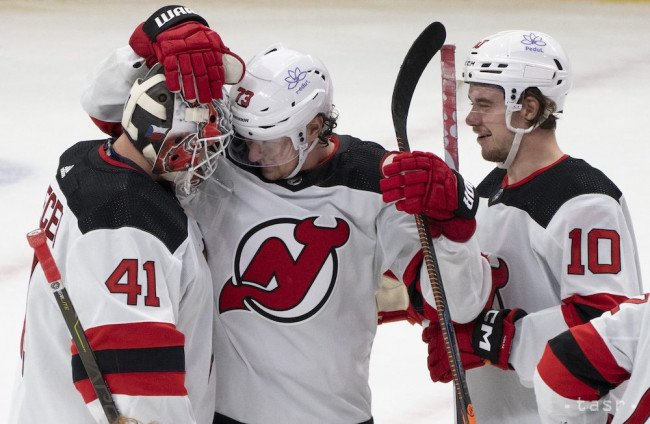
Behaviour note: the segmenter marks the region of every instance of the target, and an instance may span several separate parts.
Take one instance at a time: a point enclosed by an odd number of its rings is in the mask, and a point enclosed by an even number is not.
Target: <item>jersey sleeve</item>
[[[491,289],[490,267],[487,261],[482,257],[475,236],[463,243],[453,242],[442,236],[432,240],[440,272],[440,277],[446,294],[449,310],[452,320],[462,323],[468,322],[477,316],[485,305]],[[379,246],[383,251],[383,256],[387,262],[383,266],[388,268],[409,287],[409,292],[412,293],[413,287],[425,301],[424,310],[434,311],[435,303],[427,269],[413,216],[397,211],[393,205],[387,205],[380,216],[378,226],[391,229],[380,240]]]
[[[612,197],[600,194],[585,194],[571,199],[560,208],[545,230],[548,234],[532,244],[533,249],[555,281],[560,282],[557,288],[562,301],[562,305],[531,312],[516,323],[516,330],[510,361],[524,385],[531,386],[535,366],[542,354],[546,341],[569,328],[588,321],[615,307],[629,297],[641,294],[642,287],[634,235],[623,197],[618,201]],[[530,286],[534,288],[535,282],[529,281]]]
[[[144,422],[196,422],[185,384],[185,336],[176,326],[184,288],[183,275],[183,254],[189,242],[187,238],[174,252],[170,252],[160,240],[149,233],[132,227],[125,227],[117,229],[98,229],[82,235],[71,246],[67,256],[66,273],[63,277],[100,368],[122,415]],[[77,348],[72,344],[72,377],[74,384],[97,421],[101,423],[103,412],[77,353]]]
[[[636,366],[640,371],[647,365],[639,360],[639,343],[643,330],[649,323],[643,324],[644,318],[650,316],[646,295],[629,299],[617,308],[585,324],[576,326],[549,341],[535,372],[534,385],[541,418],[545,422],[561,422],[566,419],[570,422],[602,422],[603,412],[608,406],[603,400],[607,393],[628,379]],[[629,392],[634,392],[634,387],[630,385],[622,399],[631,405],[639,401],[625,399]],[[646,381],[642,391],[648,389]]]
[[[140,58],[128,45],[118,49],[100,63],[88,76],[81,97],[81,105],[103,132],[110,131],[111,123],[121,123],[123,107],[129,95],[129,91],[136,79],[144,77],[148,71],[144,59]]]
[[[491,269],[489,263],[481,254],[475,236],[463,243],[454,242],[442,236],[433,240],[433,245],[440,272],[440,278],[443,284],[451,318],[455,322],[463,324],[472,321],[484,308],[492,289],[491,276]],[[436,310],[435,301],[426,264],[424,259],[420,269],[419,283],[423,297],[427,305]]]

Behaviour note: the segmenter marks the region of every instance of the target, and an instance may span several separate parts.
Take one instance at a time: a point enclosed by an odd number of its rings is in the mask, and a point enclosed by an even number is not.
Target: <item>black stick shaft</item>
[[[446,38],[446,32],[444,26],[438,22],[434,22],[427,27],[414,42],[407,54],[399,71],[392,97],[392,116],[399,150],[403,152],[410,151],[407,135],[407,119],[412,97],[420,77],[429,62],[441,48]],[[425,262],[435,302],[444,342],[453,378],[457,403],[462,406],[461,411],[463,422],[468,424],[475,423],[474,411],[469,394],[455,334],[441,278],[437,259],[426,219],[423,215],[415,215],[416,223]]]

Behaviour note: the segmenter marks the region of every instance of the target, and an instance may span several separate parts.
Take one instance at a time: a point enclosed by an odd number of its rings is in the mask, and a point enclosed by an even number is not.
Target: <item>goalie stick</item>
[[[100,370],[94,353],[86,337],[74,307],[62,280],[58,267],[46,242],[48,237],[41,228],[27,233],[27,241],[33,249],[40,264],[65,321],[85,370],[109,423],[117,423],[120,416],[109,389]]]
[[[416,87],[421,75],[429,62],[441,48],[446,38],[446,29],[440,22],[433,22],[418,36],[407,53],[400,68],[393,91],[391,108],[393,123],[400,152],[410,151],[407,135],[407,119],[411,101]],[[458,347],[440,275],[439,267],[435,253],[426,219],[422,214],[415,216],[419,236],[425,262],[433,293],[444,342],[453,378],[457,403],[461,408],[461,413],[464,423],[469,424],[476,422],[463,370]]]

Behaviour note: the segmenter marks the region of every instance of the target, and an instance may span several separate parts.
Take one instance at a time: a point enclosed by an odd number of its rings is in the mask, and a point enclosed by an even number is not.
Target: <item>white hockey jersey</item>
[[[390,269],[407,283],[426,273],[421,268],[421,255],[413,218],[384,203],[378,188],[380,160],[386,152],[379,145],[345,136],[332,136],[338,150],[326,163],[287,181],[265,182],[251,170],[244,170],[229,162],[219,164],[214,181],[190,205],[191,213],[197,218],[205,239],[209,265],[213,275],[218,314],[216,321],[215,366],[217,381],[217,412],[240,422],[256,424],[272,422],[294,423],[315,422],[360,423],[371,419],[370,389],[368,383],[369,358],[377,322],[375,296],[383,271]],[[451,315],[463,320],[463,314],[476,313],[485,299],[464,291],[473,283],[472,277],[483,277],[488,264],[467,246],[441,238],[435,241],[443,279],[447,283]],[[430,291],[427,278],[422,291]]]
[[[650,304],[647,296],[634,298],[620,305],[619,309],[608,312],[586,324],[575,327],[550,341],[538,366],[534,383],[540,415],[543,423],[603,424],[602,412],[616,412],[612,423],[642,424],[650,421],[650,338]],[[621,399],[617,400],[615,405],[602,397],[605,393],[629,378],[627,387]]]
[[[318,422],[339,423],[361,423],[371,419],[371,404],[368,380],[369,357],[377,323],[375,295],[383,272],[390,268],[402,281],[411,282],[427,275],[421,264],[422,260],[414,218],[383,202],[379,191],[380,163],[386,151],[377,144],[342,136],[331,139],[337,144],[336,154],[319,167],[289,180],[275,183],[265,182],[251,170],[244,170],[224,159],[218,167],[213,179],[202,185],[199,194],[186,205],[187,212],[198,220],[205,239],[208,260],[212,273],[216,306],[215,373],[217,380],[217,411],[225,422],[256,424],[273,422],[292,423]],[[442,237],[434,242],[452,318],[459,322],[467,322],[477,315],[490,296],[490,265],[480,255],[475,237],[465,243],[455,243]],[[142,71],[134,63],[143,61],[128,48],[122,48],[101,63],[84,92],[82,104],[92,117],[103,122],[115,122],[123,102],[114,103],[120,96],[113,93],[103,97],[107,87],[118,90],[129,86]],[[434,302],[428,279],[424,277],[422,292],[427,301]]]
[[[214,412],[214,374],[212,370],[213,290],[197,224],[187,217],[171,192],[138,169],[108,156],[104,149],[107,140],[79,142],[61,156],[55,179],[48,189],[40,219],[34,223],[44,229],[67,290],[120,413],[144,423],[212,423]],[[19,371],[11,404],[10,423],[103,423],[107,420],[76,352],[64,320],[39,264],[35,262],[28,292]]]
[[[532,382],[534,370],[548,340],[568,328],[586,321],[612,308],[628,297],[641,294],[642,286],[633,228],[624,198],[616,186],[601,172],[581,160],[565,156],[555,163],[512,185],[508,185],[504,170],[496,169],[476,188],[482,199],[477,216],[479,245],[497,261],[503,281],[494,281],[496,292],[493,308],[522,308],[529,314],[516,323],[516,331],[510,358],[514,371],[503,371],[494,367],[483,367],[467,371],[468,385],[479,423],[539,423]]]

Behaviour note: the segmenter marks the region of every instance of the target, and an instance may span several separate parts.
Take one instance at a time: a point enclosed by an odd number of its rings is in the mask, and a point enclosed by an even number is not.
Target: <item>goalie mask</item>
[[[226,104],[222,101],[213,101],[209,104],[188,104],[180,94],[171,93],[166,86],[165,78],[160,65],[155,65],[143,79],[138,79],[131,88],[129,99],[125,105],[122,120],[122,125],[129,139],[151,165],[152,173],[174,183],[178,192],[186,195],[192,193],[198,185],[215,171],[218,158],[222,156],[232,136],[232,124],[231,115]]]
[[[500,32],[485,38],[477,43],[471,50],[465,61],[463,72],[463,79],[466,84],[481,84],[494,85],[502,88],[504,92],[506,127],[515,134],[511,150],[505,162],[498,164],[503,168],[508,168],[513,162],[523,135],[532,131],[540,125],[551,113],[563,111],[566,96],[571,86],[571,69],[569,60],[559,43],[550,36],[541,32],[512,30]],[[540,120],[528,128],[514,128],[511,123],[512,113],[521,110],[521,97],[525,90],[532,87],[538,88],[542,94],[552,100],[555,105],[555,110],[547,110]]]
[[[307,139],[307,126],[317,115],[322,114],[325,119],[331,117],[333,89],[329,73],[321,61],[315,57],[292,50],[277,42],[257,55],[247,64],[245,76],[239,83],[230,89],[230,102],[236,136],[229,147],[229,154],[233,160],[248,166],[265,167],[285,165],[298,159],[295,167],[286,178],[292,178],[300,171],[308,154],[318,143],[318,139],[312,141]]]

